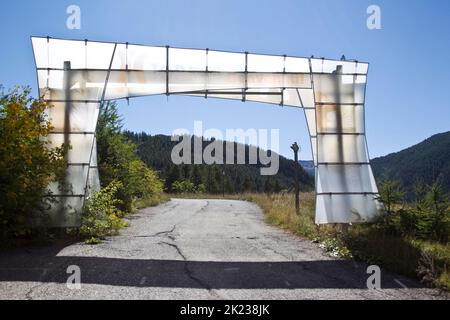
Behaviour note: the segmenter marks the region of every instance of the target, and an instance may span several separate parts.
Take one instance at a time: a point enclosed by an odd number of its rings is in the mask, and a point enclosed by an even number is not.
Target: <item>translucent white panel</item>
[[[367,76],[365,76],[357,75],[355,78],[355,83],[360,84],[366,84],[367,82]]]
[[[114,44],[110,43],[92,42],[87,42],[86,52],[86,57],[87,61],[86,62],[87,68],[96,69],[108,69],[111,63],[112,55],[114,51]]]
[[[284,68],[284,57],[278,56],[260,55],[252,54],[248,54],[247,71],[252,72],[283,72]]]
[[[311,79],[309,75],[299,74],[285,74],[281,73],[277,74],[273,73],[249,73],[247,76],[247,87],[250,88],[311,88]]]
[[[376,201],[374,195],[317,195],[316,208],[316,224],[339,223],[360,223],[373,221],[381,212],[382,208],[378,201]]]
[[[265,94],[252,95],[251,93],[247,93],[245,96],[246,100],[250,101],[266,103],[273,104],[281,104],[281,94],[279,95],[263,95]]]
[[[300,96],[301,103],[304,108],[313,108],[315,107],[315,103],[313,90],[309,89],[299,89],[297,90]]]
[[[225,89],[241,89],[245,88],[245,75],[241,73],[213,73],[207,73],[207,86],[208,90],[218,89],[216,90]]]
[[[311,137],[311,143],[312,153],[315,166],[318,162],[317,151],[317,137]]]
[[[207,97],[208,98],[227,99],[228,100],[242,100],[243,98],[242,94],[219,94],[215,93],[213,94],[208,94]],[[204,93],[202,94],[186,94],[186,96],[196,97],[200,97],[205,98],[205,94]]]
[[[103,91],[107,74],[107,71],[89,71],[85,70],[59,71],[50,71],[38,71],[39,85],[41,90],[41,94],[45,94],[45,99],[60,100],[100,100],[103,94]],[[65,90],[66,85],[71,90]]]
[[[317,124],[319,133],[364,133],[364,109],[363,105],[317,105]]]
[[[129,97],[161,94],[166,92],[166,72],[156,71],[111,71],[105,95],[106,100],[116,99]]]
[[[71,61],[71,69],[79,69],[86,68],[86,46],[84,41],[76,41],[53,39],[49,39],[49,68],[64,68],[64,61]],[[110,54],[109,58],[105,57],[105,58],[110,60],[111,56]]]
[[[49,143],[50,148],[59,147],[64,143],[68,143],[71,147],[67,154],[67,160],[70,165],[72,163],[77,164],[89,164],[93,141],[94,141],[94,134],[67,134],[69,140],[65,141],[65,134],[49,134],[47,138]]]
[[[318,103],[349,103],[364,104],[365,96],[365,83],[356,83],[356,77],[350,76],[350,78],[340,75],[313,75],[314,82],[315,100]]]
[[[331,73],[335,71],[336,71],[337,66],[337,62],[333,63],[326,62],[328,61],[324,59],[311,59],[311,64],[312,72],[317,73]],[[342,62],[338,64],[342,67]]]
[[[49,223],[49,227],[53,226],[56,227],[79,227],[81,223],[81,217],[84,201],[84,197],[62,197],[57,199],[58,203],[52,205],[51,209],[48,212],[50,220]]]
[[[169,69],[179,71],[206,71],[206,50],[181,49],[169,48]]]
[[[207,88],[207,74],[204,72],[171,72],[169,76],[169,89],[171,93],[181,92],[198,91],[205,91]]]
[[[48,187],[53,195],[84,195],[87,180],[88,172],[88,165],[80,166],[76,166],[69,166],[66,171],[66,178],[67,184],[64,188],[60,188],[58,183],[53,183]]]
[[[92,150],[91,163],[90,162],[91,167],[97,167],[98,163],[97,152],[97,142],[95,138],[94,141],[94,145]]]
[[[284,84],[283,74],[261,73],[255,73],[253,74],[248,74],[247,77],[247,87],[250,88],[259,88],[263,87],[268,88],[282,88]]]
[[[316,110],[314,109],[304,109],[306,119],[308,127],[309,132],[311,136],[316,136],[317,132],[316,125]]]
[[[365,84],[367,81],[367,76],[357,75],[342,75],[342,83],[345,84]]]
[[[92,154],[89,172],[88,183],[88,189],[87,191],[88,195],[94,192],[96,192],[100,190],[100,180],[98,167],[97,156],[97,143],[95,139],[94,141],[94,145],[92,150]]]
[[[208,92],[207,98],[217,98],[233,100],[241,100],[245,99],[247,101],[266,103],[279,105],[281,102],[281,89],[254,89],[244,94],[244,90],[240,89],[234,89],[230,90],[215,90],[213,94]],[[187,94],[190,96],[205,97],[205,93],[200,94]],[[266,92],[269,93],[278,93],[276,94],[262,94]],[[224,92],[222,94],[217,92]],[[256,91],[259,94],[255,94]]]
[[[39,70],[38,73],[38,80],[39,88],[42,89],[50,88],[55,89],[59,89],[59,90],[63,89],[64,83],[64,71],[55,71]]]
[[[67,111],[69,114],[69,128],[64,128],[66,108],[66,102],[53,102],[47,112],[54,131],[68,132],[91,132],[95,131],[98,115],[98,103],[67,103],[69,107]]]
[[[376,184],[371,170],[370,165],[318,165],[317,193],[339,193],[350,192],[357,193],[361,192],[374,193],[378,192]]]
[[[283,76],[282,74],[283,83],[281,87],[286,88],[311,88],[311,76],[308,74],[284,74]]]
[[[87,194],[88,198],[92,193],[99,191],[101,187],[100,184],[100,182],[98,168],[92,168],[92,166],[89,170],[88,185]]]
[[[346,162],[357,163],[368,162],[368,158],[365,140],[365,137],[361,135],[318,135],[318,157],[319,163],[339,163]]]
[[[162,47],[153,47],[134,45],[128,45],[128,50],[126,44],[121,44],[117,46],[112,66],[112,69],[120,69],[125,70],[128,64],[128,69],[133,70],[166,70],[167,56],[166,48]]]
[[[285,71],[288,72],[300,72],[300,73],[304,72],[309,73],[310,71],[309,60],[305,58],[300,58],[286,57],[285,64]]]
[[[70,95],[71,99],[80,100],[100,100],[103,94],[107,75],[107,71],[72,71],[70,80]]]
[[[367,74],[368,68],[368,63],[363,63],[351,61],[338,61],[322,59],[311,59],[311,65],[313,73],[333,73],[337,71],[337,69],[341,69],[341,72],[345,74],[353,74],[358,73]]]
[[[299,96],[296,89],[285,89],[283,92],[283,104],[287,106],[291,106],[302,107],[299,97]]]
[[[208,70],[211,71],[236,72],[241,72],[245,71],[245,54],[213,51],[209,51],[207,56],[208,66]]]
[[[40,96],[46,99],[55,99],[60,98],[64,96],[65,92],[62,91],[64,86],[64,71],[56,71],[38,70],[38,78],[39,92]]]
[[[45,38],[39,38],[33,37],[32,39],[32,43],[36,65],[37,68],[48,68],[48,52],[47,39]]]
[[[357,63],[356,69],[356,73],[361,74],[366,74],[368,73],[368,69],[369,65],[368,63]]]
[[[193,91],[217,90],[228,89],[241,89],[245,87],[245,75],[241,73],[222,73],[188,72],[171,72],[169,76],[169,89],[171,93],[177,93]]]
[[[49,39],[48,44],[46,38],[33,38],[32,40],[35,53],[37,68],[63,68],[65,61],[70,61],[72,69],[92,68],[95,69],[108,69],[113,52],[114,44],[106,43],[94,42],[76,41],[53,39]]]
[[[114,55],[113,62],[111,66],[113,70],[121,69],[122,70],[126,70],[127,64],[129,61],[127,60],[132,60],[131,55],[132,57],[131,51],[130,53],[131,46],[129,46],[128,51],[125,44],[117,44],[117,46]],[[134,69],[130,67],[129,69]]]

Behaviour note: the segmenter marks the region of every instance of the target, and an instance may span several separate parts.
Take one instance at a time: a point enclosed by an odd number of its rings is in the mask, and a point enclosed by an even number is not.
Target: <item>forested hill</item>
[[[389,178],[400,181],[406,191],[411,195],[415,180],[417,179],[427,184],[431,184],[436,181],[440,182],[445,192],[450,192],[450,132],[437,134],[416,145],[396,153],[390,154],[386,156],[374,159],[371,161],[374,173],[379,182],[385,171]]]
[[[145,163],[159,172],[160,176],[166,180],[166,190],[172,192],[172,186],[175,181],[184,181],[188,180],[197,185],[203,185],[208,193],[221,193],[225,188],[225,192],[229,193],[249,191],[258,192],[278,192],[284,190],[292,190],[294,185],[294,168],[295,162],[280,156],[279,161],[279,171],[277,175],[273,176],[262,176],[260,173],[261,164],[249,165],[208,165],[204,164],[200,165],[183,165],[175,166],[171,160],[171,154],[173,147],[179,142],[172,142],[170,136],[162,135],[151,136],[145,133],[124,132],[126,136],[138,145],[138,154]],[[314,178],[310,177],[299,165],[299,178],[301,191],[310,191],[314,189]],[[248,158],[249,148],[255,148],[251,146],[245,145],[246,153]],[[203,148],[204,148],[212,141],[203,141]],[[238,145],[235,142],[235,151]],[[224,158],[227,152],[224,149]],[[226,174],[222,177],[223,170]]]

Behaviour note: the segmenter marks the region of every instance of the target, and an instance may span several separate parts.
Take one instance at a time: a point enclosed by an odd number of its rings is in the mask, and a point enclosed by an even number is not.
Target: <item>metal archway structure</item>
[[[79,226],[83,206],[87,196],[100,188],[96,154],[96,126],[100,106],[106,101],[152,95],[181,95],[211,98],[222,98],[302,108],[306,116],[316,170],[316,224],[370,222],[383,210],[376,198],[378,191],[370,164],[365,133],[365,96],[368,68],[368,63],[322,59],[218,51],[137,45],[131,44],[58,39],[47,37],[31,37],[37,71],[40,97],[53,106],[48,112],[54,129],[48,137],[51,146],[58,146],[68,142],[72,147],[67,156],[68,166],[65,187],[55,183],[50,186],[53,195],[60,200],[50,209],[52,225],[60,227]]]

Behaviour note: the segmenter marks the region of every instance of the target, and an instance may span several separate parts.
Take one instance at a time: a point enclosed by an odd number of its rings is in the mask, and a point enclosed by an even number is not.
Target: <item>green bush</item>
[[[428,239],[436,240],[443,243],[447,243],[449,239],[450,231],[450,196],[443,193],[442,188],[439,184],[435,183],[430,188],[425,198],[425,202],[427,206],[428,210],[427,217],[426,216],[425,234]]]
[[[184,181],[176,181],[173,183],[172,188],[173,192],[178,193],[195,193],[195,184],[187,180],[182,180]]]
[[[386,214],[385,218],[390,216],[395,210],[399,206],[403,204],[405,195],[401,188],[401,184],[397,181],[390,180],[384,177],[380,185],[379,190],[379,195],[376,199],[383,203],[386,210]]]
[[[163,192],[163,182],[159,179],[157,175],[153,170],[149,169],[143,161],[135,159],[129,163],[128,169],[127,184],[129,186],[128,191],[134,196],[141,199],[146,199],[144,198],[155,196]]]
[[[121,201],[116,198],[118,190],[122,187],[121,182],[113,181],[108,186],[93,194],[87,201],[85,209],[85,214],[82,220],[82,225],[80,229],[80,234],[85,238],[87,243],[94,244],[100,242],[104,237],[118,234],[119,229],[123,228],[127,224],[120,218],[124,215],[118,207]]]
[[[188,180],[176,180],[172,185],[172,191],[175,193],[180,193],[178,194],[187,193],[195,193],[202,194],[206,193],[206,187],[204,184],[200,184],[196,186],[194,183]]]
[[[205,185],[203,184],[198,184],[196,187],[196,188],[195,192],[199,194],[205,194],[207,191],[207,189]]]

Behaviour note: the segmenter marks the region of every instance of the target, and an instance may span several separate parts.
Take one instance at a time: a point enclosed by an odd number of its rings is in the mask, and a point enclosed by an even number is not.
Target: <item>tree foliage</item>
[[[33,213],[41,211],[47,207],[52,198],[48,198],[46,203],[42,197],[49,194],[48,186],[51,182],[61,179],[65,172],[66,164],[64,157],[67,147],[50,148],[46,137],[53,128],[46,115],[46,110],[50,107],[41,99],[34,99],[30,97],[30,92],[28,88],[23,89],[18,87],[7,93],[2,92],[0,98],[0,227],[4,236],[18,235],[28,232]]]
[[[424,185],[420,187],[418,182],[415,189],[421,192],[415,196],[416,201],[412,203],[406,204],[403,190],[401,188],[399,183],[391,180],[385,179],[380,185],[380,195],[379,199],[385,206],[387,213],[380,222],[380,226],[392,233],[417,239],[424,240],[437,241],[443,243],[447,243],[450,235],[450,199],[449,195],[444,193],[440,184],[436,182],[430,186]]]
[[[122,120],[120,117],[116,103],[107,103],[100,111],[97,130],[97,146],[100,178],[102,187],[107,187],[112,181],[119,181],[121,184],[116,193],[120,203],[119,207],[124,212],[131,212],[133,209],[133,202],[137,199],[145,199],[160,194],[163,190],[163,182],[160,180],[155,171],[151,170],[137,155],[137,146],[122,133]]]
[[[391,215],[395,207],[402,204],[404,200],[404,193],[402,190],[400,182],[388,178],[385,175],[381,182],[379,190],[379,196],[376,198],[385,205],[387,215]]]
[[[195,185],[193,182],[187,180],[183,180],[181,181],[175,181],[172,186],[172,189],[174,193],[196,193],[201,194],[206,193],[206,187],[202,184]]]

